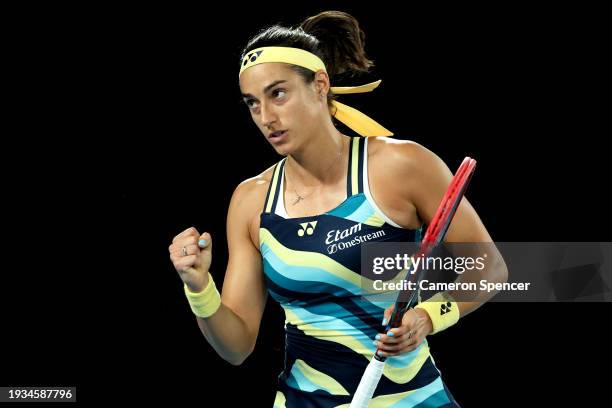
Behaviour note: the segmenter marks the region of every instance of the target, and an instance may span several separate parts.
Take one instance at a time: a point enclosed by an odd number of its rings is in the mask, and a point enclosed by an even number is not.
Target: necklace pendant
[[[295,200],[292,204],[292,205],[296,205],[300,200],[304,200],[302,199],[304,198],[298,195]]]

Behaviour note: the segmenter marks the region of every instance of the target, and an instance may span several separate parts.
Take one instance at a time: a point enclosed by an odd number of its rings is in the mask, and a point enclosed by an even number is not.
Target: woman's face
[[[249,110],[253,121],[279,154],[287,155],[299,148],[321,125],[325,119],[329,120],[329,113],[326,100],[327,90],[329,86],[326,74],[317,74],[317,79],[308,85],[301,76],[283,63],[266,63],[253,66],[242,73],[240,77],[240,87],[243,99]],[[324,81],[319,80],[323,75]]]

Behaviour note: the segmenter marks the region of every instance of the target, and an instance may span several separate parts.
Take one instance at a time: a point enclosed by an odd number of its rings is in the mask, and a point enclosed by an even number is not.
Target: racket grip
[[[354,395],[349,408],[367,408],[377,386],[382,375],[385,364],[385,361],[380,361],[373,357],[365,371]]]

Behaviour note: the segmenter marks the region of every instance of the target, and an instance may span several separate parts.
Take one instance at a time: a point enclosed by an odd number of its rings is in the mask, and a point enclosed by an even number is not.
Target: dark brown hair
[[[348,73],[367,72],[374,65],[373,61],[367,58],[364,48],[365,42],[365,33],[360,29],[358,21],[352,16],[342,11],[324,11],[314,16],[308,17],[299,26],[294,28],[275,25],[265,28],[250,39],[242,52],[240,62],[248,52],[257,48],[271,46],[280,46],[298,48],[308,51],[318,56],[324,63],[331,82],[338,75]],[[314,72],[308,69],[291,64],[292,69],[302,76],[306,83],[311,83],[314,79]],[[328,103],[334,97],[330,91],[328,98]]]

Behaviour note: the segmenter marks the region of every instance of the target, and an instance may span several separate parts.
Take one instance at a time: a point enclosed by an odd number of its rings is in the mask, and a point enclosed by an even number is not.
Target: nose
[[[272,106],[261,102],[260,109],[260,118],[262,123],[264,127],[271,128],[276,121],[277,117]]]

